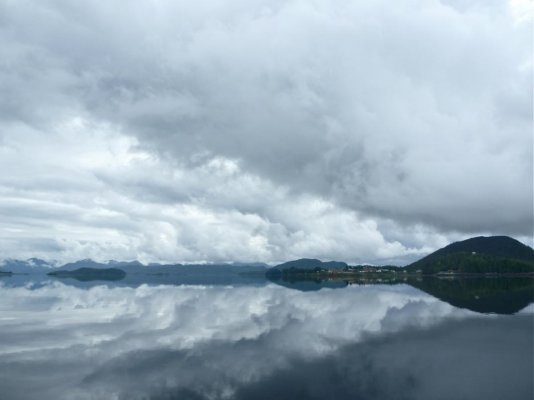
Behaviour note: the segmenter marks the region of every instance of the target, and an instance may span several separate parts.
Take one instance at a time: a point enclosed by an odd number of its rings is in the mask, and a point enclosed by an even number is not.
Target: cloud
[[[111,125],[93,123],[80,118],[61,123],[49,136],[38,130],[25,128],[5,136],[1,166],[6,173],[0,178],[0,212],[4,229],[0,237],[0,243],[4,256],[57,258],[63,261],[91,257],[97,259],[138,259],[146,261],[279,261],[300,257],[339,258],[351,261],[367,261],[422,254],[429,246],[429,235],[425,235],[426,241],[417,240],[404,247],[400,241],[402,235],[386,240],[376,221],[352,210],[340,207],[333,202],[310,194],[298,193],[244,170],[239,161],[213,156],[201,157],[192,164],[170,162],[140,148],[137,141],[116,131]],[[445,242],[440,235],[434,234],[440,244]]]
[[[0,61],[0,146],[2,214],[6,216],[0,247],[6,255],[27,256],[23,240],[52,241],[57,245],[35,250],[48,257],[141,258],[149,260],[249,260],[276,261],[305,256],[373,262],[380,261],[404,262],[455,239],[480,233],[509,234],[530,241],[533,223],[532,94],[523,88],[532,86],[531,43],[523,3],[438,1],[362,2],[297,1],[139,2],[126,9],[118,1],[73,3],[53,0],[38,3],[1,1]]]

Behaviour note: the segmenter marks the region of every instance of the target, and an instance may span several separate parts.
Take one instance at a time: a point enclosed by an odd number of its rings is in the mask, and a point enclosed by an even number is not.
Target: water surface
[[[533,305],[527,305],[512,313],[479,312],[468,306],[489,291],[477,283],[462,291],[454,284],[454,290],[439,282],[432,286],[438,297],[430,294],[429,286],[416,287],[406,283],[387,285],[329,284],[304,282],[306,290],[265,281],[171,285],[141,283],[129,285],[107,282],[79,283],[42,277],[34,281],[0,281],[0,383],[3,399],[510,399],[531,399],[533,395]],[[509,292],[518,286],[525,292],[524,285],[507,283]],[[470,301],[458,304],[454,299],[463,297]]]

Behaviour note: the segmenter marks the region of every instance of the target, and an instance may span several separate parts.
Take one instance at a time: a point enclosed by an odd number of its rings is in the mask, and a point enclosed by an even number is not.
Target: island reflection
[[[378,279],[370,278],[348,279],[305,279],[293,277],[281,277],[277,279],[269,279],[274,283],[292,289],[303,291],[311,291],[326,288],[344,288],[350,285],[387,285],[408,284],[456,307],[463,308],[482,313],[513,314],[523,309],[534,301],[534,279],[530,277],[464,277],[460,278],[427,276],[427,277],[396,279]]]

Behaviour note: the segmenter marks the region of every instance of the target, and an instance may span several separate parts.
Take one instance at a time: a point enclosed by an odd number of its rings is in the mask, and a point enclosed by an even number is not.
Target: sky
[[[85,258],[133,260],[148,262],[277,262],[304,257],[360,263],[394,263],[402,265],[452,241],[479,235],[510,235],[532,246],[533,221],[532,54],[532,4],[525,0],[375,0],[371,1],[285,0],[144,0],[126,4],[122,1],[0,0],[0,258],[39,258],[68,261]]]

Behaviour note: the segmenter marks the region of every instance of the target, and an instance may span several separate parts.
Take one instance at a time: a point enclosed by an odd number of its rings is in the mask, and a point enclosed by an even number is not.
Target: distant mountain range
[[[85,259],[60,265],[37,258],[31,258],[26,260],[7,259],[0,263],[0,271],[8,271],[16,273],[47,273],[53,271],[70,271],[82,268],[101,269],[116,268],[128,271],[165,271],[171,268],[188,268],[199,267],[203,268],[207,271],[219,267],[224,267],[227,269],[255,269],[264,270],[269,267],[267,264],[255,262],[249,263],[202,264],[165,264],[153,263],[146,265],[138,261],[120,261],[112,260],[104,262],[100,262],[89,259]]]
[[[515,273],[522,272],[527,273],[534,272],[534,250],[518,241],[506,236],[492,236],[488,237],[476,237],[450,244],[407,266],[399,269],[414,273],[419,272],[423,274],[434,274],[442,272],[467,273]],[[236,263],[214,264],[153,264],[145,265],[138,261],[115,261],[99,262],[89,259],[80,260],[59,266],[53,263],[37,258],[31,258],[27,260],[15,260],[9,259],[0,264],[0,271],[18,273],[47,273],[55,270],[70,271],[82,268],[103,269],[116,268],[131,272],[139,271],[166,272],[169,268],[178,269],[188,269],[194,267],[202,267],[204,272],[215,273],[220,266],[228,269],[257,271],[266,270],[268,275],[296,274],[323,270],[343,270],[348,268],[347,263],[339,261],[330,261],[324,262],[317,259],[305,258],[286,262],[275,266],[267,270],[269,266],[263,263]],[[387,270],[398,269],[388,265]]]
[[[31,261],[7,260],[0,264],[0,276],[3,284],[21,286],[31,282],[45,282],[52,278],[65,278],[64,283],[82,287],[90,287],[95,284],[101,284],[107,281],[114,281],[114,285],[137,287],[142,284],[163,285],[224,285],[257,284],[265,280],[266,265],[257,263],[243,264],[232,263],[224,264],[153,264],[145,265],[137,261],[115,261],[99,262],[89,259],[85,259],[59,266],[52,264]]]
[[[41,259],[35,258],[31,258],[27,260],[22,260],[8,259],[3,261],[0,265],[0,270],[13,272],[18,273],[46,272],[56,268],[56,265]]]

